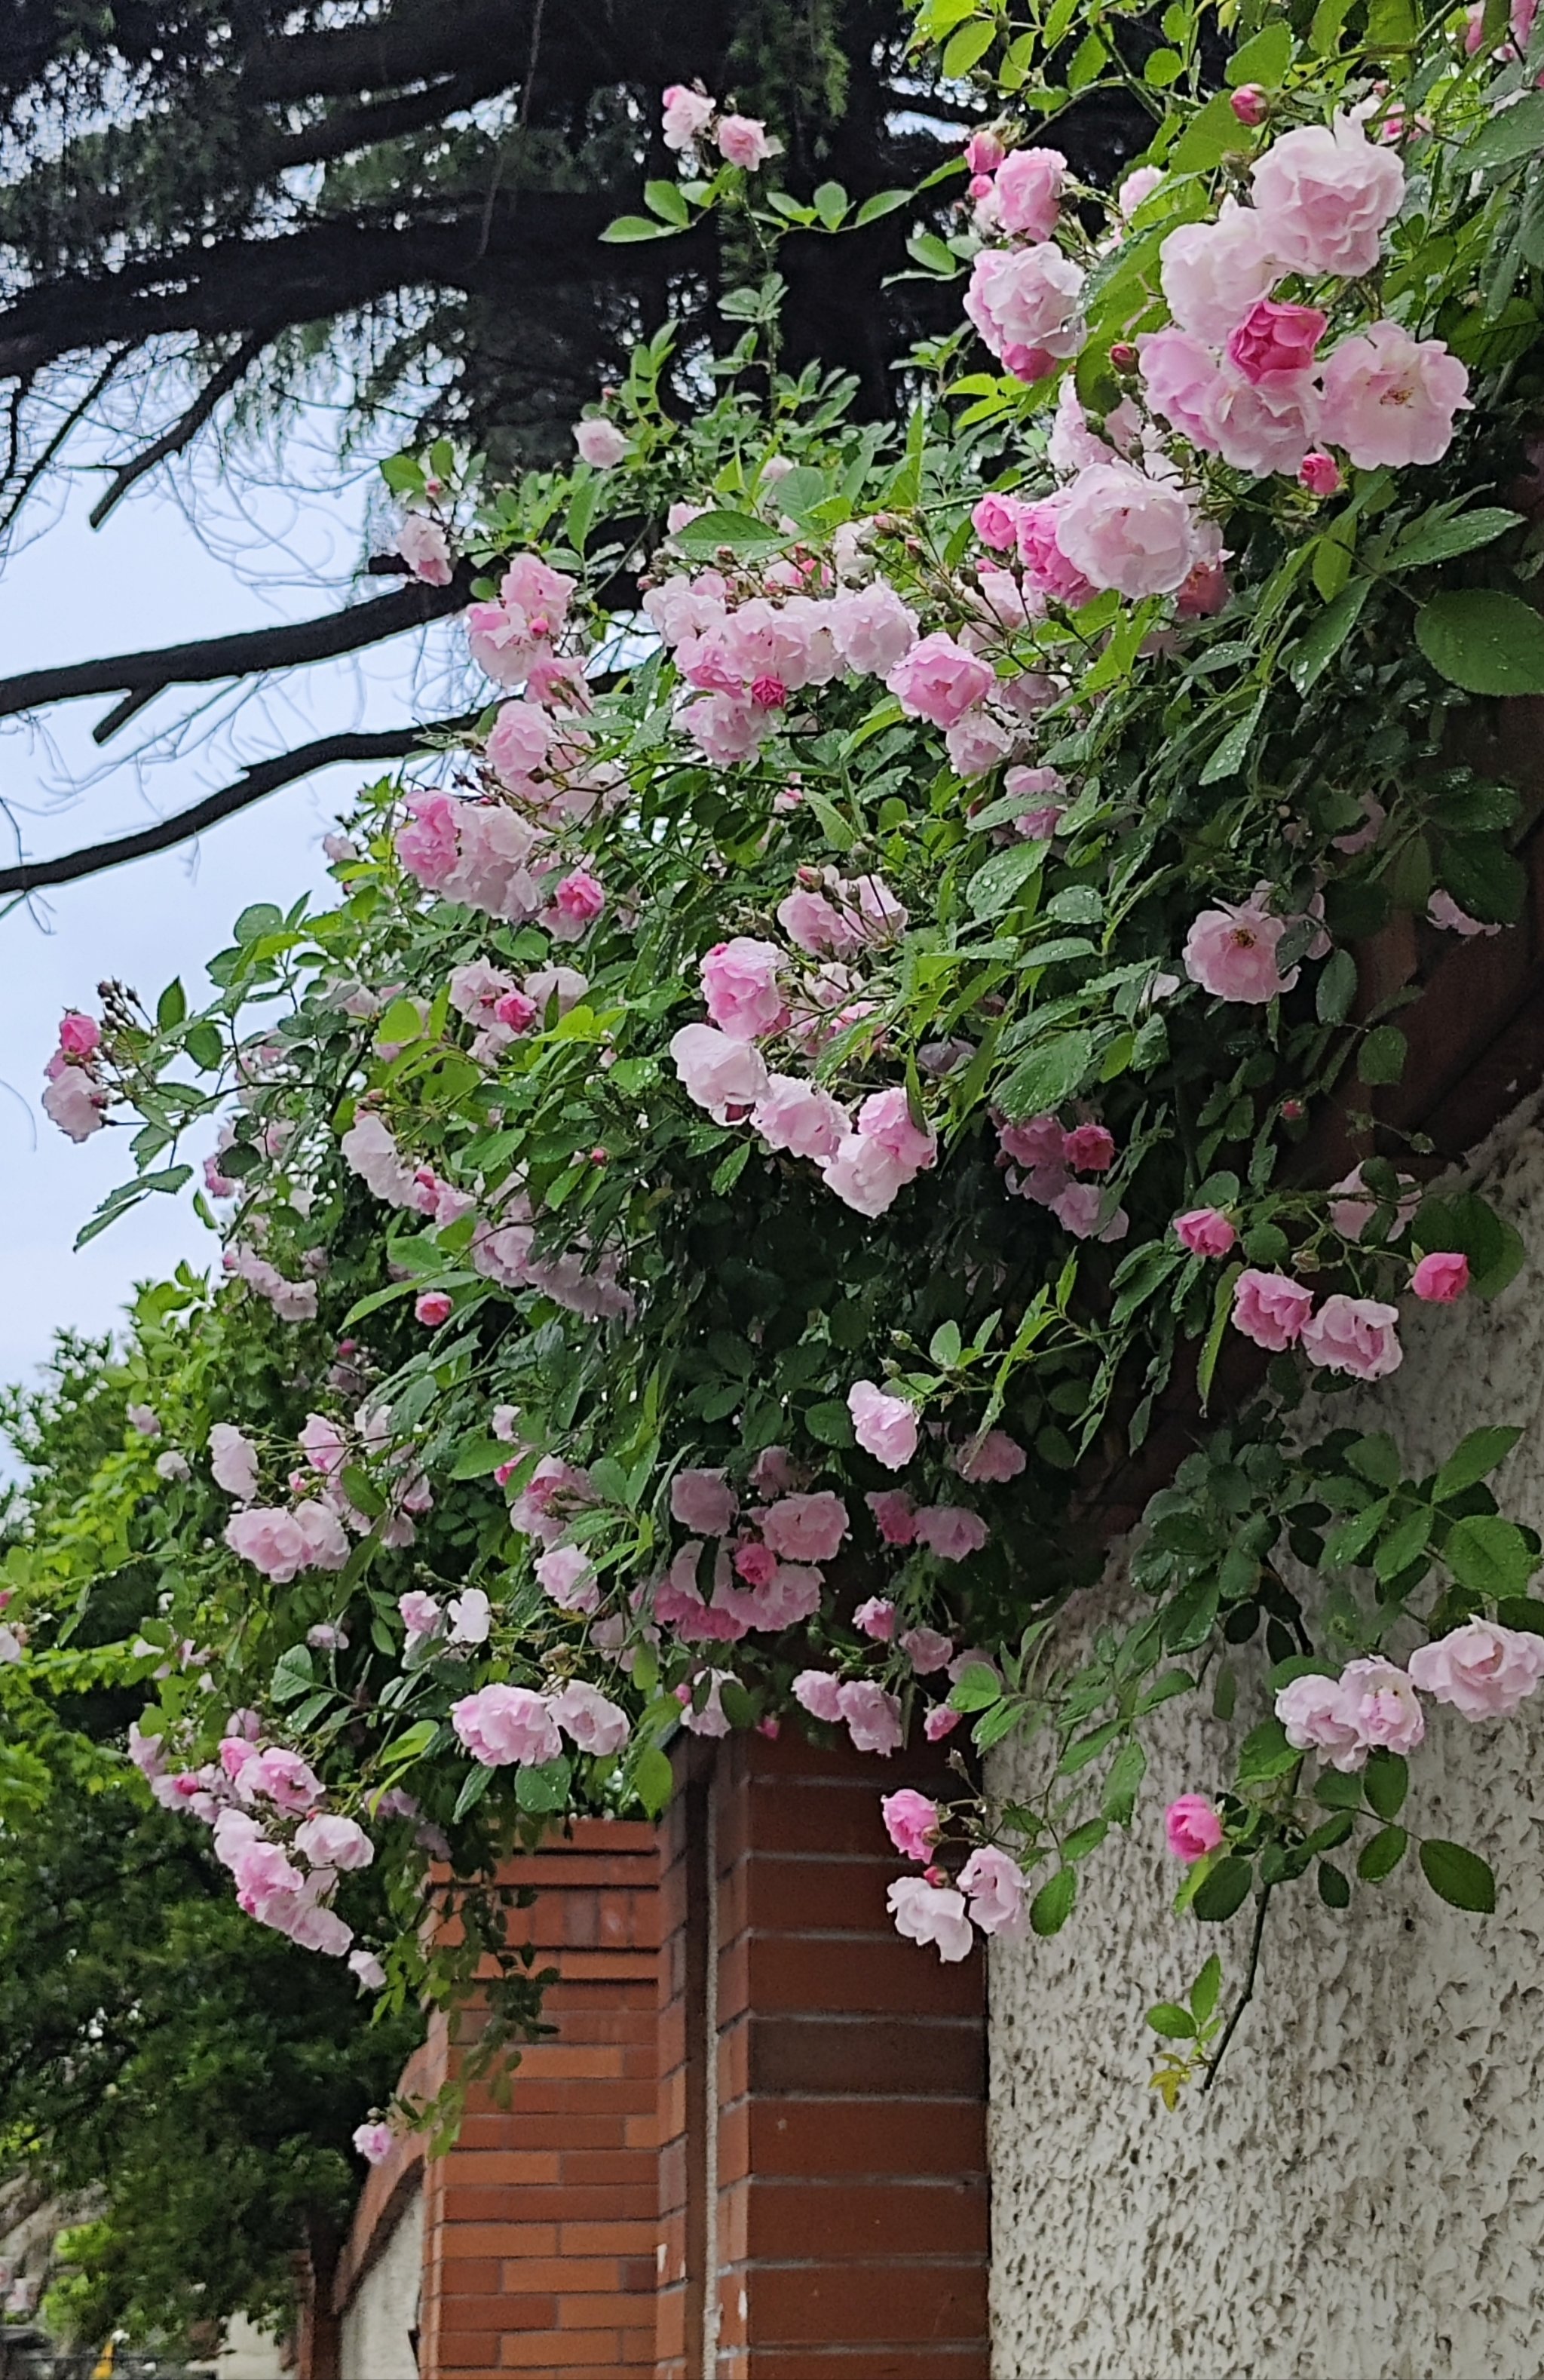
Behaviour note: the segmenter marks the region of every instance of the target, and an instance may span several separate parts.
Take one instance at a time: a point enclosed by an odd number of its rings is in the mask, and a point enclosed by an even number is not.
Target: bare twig
[[[26,894],[47,886],[69,882],[176,845],[287,784],[336,763],[403,759],[423,746],[428,738],[467,726],[473,714],[375,733],[341,733],[247,767],[237,781],[187,809],[134,834],[86,847],[52,859],[26,862],[0,870],[0,896]]]
[[[132,346],[132,341],[121,341],[113,347],[107,360],[78,403],[70,408],[60,426],[22,479],[14,498],[0,515],[0,531],[12,526],[30,492],[82,419],[108,385]]]
[[[250,334],[211,377],[198,397],[170,428],[135,458],[116,470],[109,487],[90,512],[90,526],[100,528],[121,500],[138,481],[162,461],[182,451],[213,413],[221,400],[237,383],[269,344],[269,332],[260,329]]]
[[[1230,2015],[1216,2049],[1210,2060],[1201,2088],[1203,2095],[1212,2090],[1222,2062],[1245,2011],[1252,1999],[1257,1975],[1265,1923],[1273,1886],[1266,1885],[1262,1889],[1258,1902],[1248,1968],[1242,1991]]]

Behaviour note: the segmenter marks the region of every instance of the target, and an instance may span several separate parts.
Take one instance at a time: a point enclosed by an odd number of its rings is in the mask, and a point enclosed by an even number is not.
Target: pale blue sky
[[[76,1255],[73,1237],[105,1191],[129,1170],[127,1133],[107,1131],[77,1148],[41,1114],[42,1073],[64,1007],[92,1005],[99,978],[117,976],[150,1000],[177,973],[194,1000],[206,986],[201,962],[225,941],[232,917],[254,898],[285,903],[327,882],[320,838],[368,771],[349,767],[283,790],[187,846],[54,891],[0,920],[0,1379],[25,1378],[44,1356],[60,1324],[98,1331],[111,1326],[136,1280],[162,1273],[185,1254],[206,1265],[213,1245],[184,1200],[153,1199]],[[369,475],[363,471],[335,492],[296,497],[248,487],[216,510],[212,554],[193,533],[173,490],[163,486],[127,503],[98,534],[85,519],[94,489],[80,484],[57,521],[8,563],[0,579],[0,674],[318,613],[337,601],[362,552]],[[175,718],[179,698],[170,693],[103,754],[89,738],[112,699],[78,702],[48,714],[46,742],[18,722],[0,726],[0,787],[30,856],[127,832],[231,780],[243,759],[347,725],[383,727],[428,711],[412,638],[362,659],[302,673],[283,698],[259,701],[217,729],[212,743],[139,772],[131,760],[137,735]],[[63,808],[58,798],[99,771],[123,742],[126,759]],[[0,852],[12,858],[17,838],[0,815]]]

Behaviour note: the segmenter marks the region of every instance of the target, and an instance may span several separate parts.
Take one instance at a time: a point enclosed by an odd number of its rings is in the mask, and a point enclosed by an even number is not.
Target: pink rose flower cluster
[[[1103,1123],[1087,1121],[1067,1129],[1054,1113],[1043,1113],[1017,1125],[997,1115],[998,1161],[1009,1193],[1047,1208],[1074,1237],[1115,1243],[1125,1238],[1129,1229],[1129,1216],[1119,1207],[1101,1223],[1105,1200],[1096,1183],[1075,1179],[1078,1174],[1103,1175],[1114,1166],[1118,1151],[1113,1136]]]
[[[77,1144],[82,1142],[103,1128],[110,1094],[100,1072],[102,1035],[97,1020],[79,1011],[66,1011],[60,1024],[57,1045],[47,1062],[42,1104],[50,1120]]]
[[[1183,954],[1186,975],[1215,999],[1258,1006],[1295,990],[1301,970],[1295,965],[1284,975],[1277,960],[1279,945],[1293,919],[1274,914],[1268,905],[1273,888],[1261,883],[1246,904],[1224,904],[1199,913],[1188,930]],[[1319,927],[1308,953],[1315,959],[1326,955],[1331,946],[1328,935]],[[1315,915],[1321,905],[1315,895]]]
[[[1247,1268],[1235,1282],[1231,1319],[1235,1328],[1254,1343],[1273,1353],[1299,1345],[1311,1366],[1367,1381],[1379,1379],[1397,1369],[1404,1357],[1396,1331],[1398,1308],[1372,1300],[1334,1293],[1315,1309],[1313,1293],[1287,1276]]]
[[[694,152],[710,136],[725,163],[753,172],[778,152],[779,144],[768,136],[763,121],[721,110],[719,103],[700,87],[667,86],[662,95],[662,135],[666,146],[678,153]]]
[[[1386,146],[1371,142],[1356,116],[1341,114],[1332,124],[1297,128],[1273,143],[1251,166],[1255,205],[1226,199],[1216,222],[1180,225],[1164,241],[1159,270],[1173,324],[1137,342],[1147,405],[1196,449],[1254,477],[1296,474],[1316,493],[1333,493],[1341,475],[1323,447],[1339,447],[1358,468],[1437,462],[1451,443],[1455,415],[1468,404],[1466,367],[1438,340],[1417,341],[1401,324],[1382,320],[1319,356],[1329,316],[1315,306],[1277,302],[1269,294],[1284,275],[1356,280],[1380,261],[1382,234],[1404,202],[1405,167]]]
[[[924,1867],[923,1876],[898,1878],[887,1889],[887,1903],[898,1932],[908,1940],[935,1946],[944,1962],[959,1962],[970,1953],[977,1928],[983,1935],[1012,1938],[1022,1931],[1026,1916],[1026,1882],[1021,1869],[1007,1852],[990,1843],[974,1850],[952,1884],[934,1857],[944,1822],[936,1803],[909,1788],[882,1799],[881,1811],[887,1834],[900,1854]]]
[[[279,1320],[295,1323],[314,1320],[318,1311],[318,1289],[315,1280],[291,1281],[268,1258],[241,1240],[229,1241],[222,1254],[222,1269],[228,1277],[244,1281],[254,1293],[269,1302]],[[260,1226],[262,1219],[255,1215],[247,1218],[248,1231]]]
[[[360,1537],[374,1530],[383,1545],[396,1549],[414,1543],[415,1519],[433,1505],[432,1488],[407,1446],[395,1446],[390,1411],[366,1406],[356,1415],[351,1434],[322,1415],[310,1414],[299,1435],[300,1465],[289,1475],[293,1502],[288,1506],[260,1505],[258,1452],[251,1440],[231,1425],[216,1424],[210,1433],[211,1470],[216,1484],[238,1502],[223,1535],[227,1547],[276,1585],[288,1584],[304,1570],[341,1571],[349,1558],[348,1530]],[[374,1521],[352,1504],[342,1485],[343,1471],[352,1462],[371,1467],[388,1500],[385,1512]]]
[[[1350,1661],[1338,1678],[1312,1674],[1297,1679],[1277,1692],[1274,1708],[1294,1748],[1317,1751],[1333,1767],[1348,1772],[1362,1769],[1371,1750],[1381,1747],[1404,1755],[1417,1749],[1425,1738],[1425,1718],[1419,1695],[1451,1706],[1470,1722],[1510,1716],[1537,1690],[1544,1670],[1544,1636],[1477,1619],[1416,1649],[1405,1669],[1378,1656]]]
[[[162,1807],[184,1811],[211,1828],[213,1854],[232,1874],[242,1912],[304,1948],[335,1958],[349,1954],[355,1933],[331,1905],[340,1876],[372,1864],[376,1846],[357,1820],[322,1809],[323,1784],[301,1755],[285,1746],[261,1744],[256,1713],[233,1713],[214,1760],[195,1770],[176,1768],[165,1739],[130,1729],[129,1753]],[[366,1987],[379,1988],[386,1978],[378,1960],[367,1950],[354,1950],[348,1963]]]
[[[812,1160],[833,1193],[859,1212],[873,1218],[886,1211],[908,1183],[935,1163],[936,1145],[932,1131],[913,1119],[904,1088],[871,1092],[853,1114],[821,1086],[802,1075],[770,1071],[758,1043],[784,1034],[801,1057],[813,1056],[830,1034],[862,1019],[873,1004],[850,998],[862,981],[844,967],[827,965],[793,982],[788,957],[775,943],[742,936],[713,947],[701,961],[702,990],[711,1022],[687,1025],[673,1036],[669,1050],[686,1094],[721,1124],[748,1123],[768,1150]],[[904,930],[908,915],[877,875],[849,884],[836,879],[831,891],[796,890],[779,907],[778,919],[804,949],[854,951],[862,940],[889,939]]]
[[[450,1717],[456,1736],[475,1760],[487,1767],[545,1765],[561,1756],[565,1734],[579,1753],[606,1757],[622,1749],[631,1732],[626,1714],[597,1689],[581,1681],[570,1681],[560,1688],[543,1691],[503,1683],[491,1683],[452,1704]]]

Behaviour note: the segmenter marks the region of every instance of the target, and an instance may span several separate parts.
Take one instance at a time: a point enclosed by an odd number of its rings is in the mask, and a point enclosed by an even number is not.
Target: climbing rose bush
[[[1412,1840],[1398,1817],[1432,1700],[1477,1721],[1514,1710],[1539,1680],[1538,1547],[1484,1487],[1516,1433],[1482,1430],[1432,1480],[1405,1481],[1392,1439],[1333,1422],[1335,1393],[1396,1369],[1409,1300],[1446,1306],[1450,1345],[1522,1261],[1515,1236],[1415,1137],[1389,1158],[1370,1108],[1406,1054],[1393,1011],[1358,1001],[1357,946],[1403,907],[1424,936],[1502,929],[1521,910],[1514,793],[1472,770],[1448,718],[1538,624],[1514,589],[1538,558],[1526,512],[1480,498],[1524,478],[1538,316],[1477,261],[1503,254],[1523,191],[1508,108],[1518,80],[1439,25],[1395,87],[1360,48],[1296,50],[1285,20],[1255,34],[1209,96],[1193,18],[1150,153],[1113,195],[1084,189],[1020,104],[1036,36],[1016,35],[1001,64],[1006,111],[968,142],[966,197],[911,243],[921,270],[961,281],[959,329],[918,356],[925,390],[898,431],[852,421],[849,386],[777,370],[775,273],[729,310],[749,327],[681,419],[669,331],[636,348],[626,384],[576,427],[575,470],[485,491],[447,450],[393,460],[404,566],[438,583],[459,558],[478,574],[464,627],[487,707],[460,748],[368,792],[332,848],[336,906],[247,909],[196,1014],[173,985],[151,1015],[125,990],[64,1021],[44,1103],[74,1138],[133,1115],[139,1172],[100,1217],[189,1179],[183,1138],[219,1123],[201,1196],[223,1208],[225,1299],[262,1301],[311,1402],[301,1427],[246,1410],[175,1453],[231,1500],[221,1539],[188,1563],[170,1627],[208,1648],[214,1694],[151,1706],[135,1749],[156,1791],[209,1826],[245,1909],[377,1979],[406,1959],[428,1861],[464,1864],[568,1811],[663,1806],[675,1735],[808,1724],[879,1757],[967,1729],[983,1750],[1022,1730],[1045,1755],[1033,1793],[888,1796],[899,1930],[956,1960],[983,1936],[1055,1932],[1111,1827],[1150,1828],[1185,1866],[1180,1909],[1217,1924],[1312,1870],[1324,1899],[1389,1875]],[[840,230],[847,194],[769,192],[766,129],[678,84],[662,109],[685,178],[618,236],[663,237],[705,207],[738,209],[762,243]],[[1072,1598],[1100,1573],[1099,1507],[1179,1387],[1191,1348],[1203,1404],[1224,1366],[1232,1414],[1149,1504],[1127,1617],[1090,1632]],[[1157,1813],[1141,1801],[1147,1714],[1201,1683],[1241,1729],[1237,1768]],[[1156,2013],[1166,2096],[1216,2058],[1220,1962],[1207,1961],[1187,2008]],[[333,1906],[339,1876],[386,1855],[398,1863],[402,1943],[357,1947]],[[1426,1876],[1450,1901],[1489,1906],[1490,1871],[1461,1846],[1422,1842]],[[1319,1191],[1297,1150],[1336,1116],[1364,1152],[1352,1176]]]

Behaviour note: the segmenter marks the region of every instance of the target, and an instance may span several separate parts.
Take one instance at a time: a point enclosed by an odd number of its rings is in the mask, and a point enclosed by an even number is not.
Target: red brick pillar
[[[879,1821],[879,1793],[899,1784],[940,1782],[941,1756],[932,1750],[888,1761],[813,1748],[788,1726],[776,1742],[741,1735],[718,1747],[708,1779],[684,1778],[667,1845],[668,1935],[662,2051],[663,2204],[658,2380],[985,2380],[988,2370],[984,1973],[981,1952],[955,1967],[895,1936],[884,1898],[898,1867]],[[706,2277],[717,2318],[716,2351],[706,2361],[700,2298],[694,2298],[694,2209],[714,2215]],[[694,2083],[694,2037],[717,2046],[713,2072]]]
[[[551,2375],[551,2380],[614,2380],[617,2374],[654,2371],[654,2298],[657,2223],[657,2139],[659,1858],[654,1828],[642,1825],[586,1820],[535,1854],[511,1864],[505,1880],[537,1887],[536,1906],[511,1918],[537,1947],[537,1965],[559,1970],[542,2011],[554,2034],[525,2048],[503,2109],[484,2083],[473,2089],[456,2146],[426,2167],[426,2240],[420,2368],[425,2380],[482,2380],[490,2371]]]

